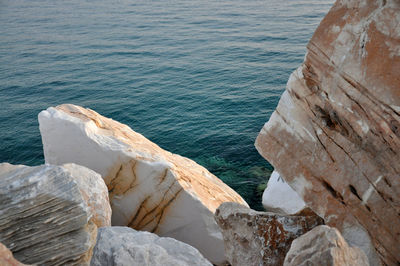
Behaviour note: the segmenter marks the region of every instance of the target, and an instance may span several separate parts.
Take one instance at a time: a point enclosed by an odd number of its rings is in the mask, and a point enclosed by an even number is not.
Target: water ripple
[[[104,115],[127,124],[164,148],[191,158],[204,165],[245,197],[252,207],[260,209],[260,195],[256,188],[260,182],[265,182],[272,168],[256,151],[253,144],[258,132],[276,107],[290,73],[303,61],[306,43],[334,0],[273,1],[269,0],[194,1],[190,0],[118,1],[5,0],[0,2],[0,100],[0,126],[1,130],[0,161],[32,165],[43,163],[42,145],[38,128],[37,115],[42,109],[67,102],[91,108]]]

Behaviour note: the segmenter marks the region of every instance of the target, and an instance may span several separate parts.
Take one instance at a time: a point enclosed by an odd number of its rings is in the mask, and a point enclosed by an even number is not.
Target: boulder
[[[286,254],[293,240],[303,234],[315,227],[323,223],[322,219],[315,215],[305,216],[296,216],[282,215],[266,212],[258,212],[237,203],[223,203],[216,211],[215,218],[218,224],[221,228],[225,243],[225,254],[231,265],[251,265],[282,265]]]
[[[62,264],[79,265],[89,265],[92,250],[97,236],[97,227],[90,218],[92,216],[85,202],[77,184],[72,177],[70,173],[60,166],[44,165],[33,167],[4,163],[0,165],[0,242],[6,245],[13,253],[16,259],[24,263],[44,265],[58,265]]]
[[[73,105],[62,105],[55,108],[51,107],[39,114],[40,130],[44,147],[45,162],[53,164],[76,163],[87,167],[101,174],[108,187],[112,210],[112,224],[119,226],[128,226],[135,229],[153,232],[161,236],[169,236],[194,246],[208,259],[216,265],[225,262],[222,234],[214,219],[214,213],[217,207],[223,202],[237,202],[247,206],[246,202],[234,191],[200,165],[191,160],[164,150],[127,126],[108,118],[102,116],[92,110]]]
[[[14,258],[12,252],[5,246],[1,243],[0,244],[0,265],[5,266],[22,266],[27,265],[21,263]]]
[[[289,251],[285,257],[284,266],[301,266],[314,265],[337,266],[369,266],[368,259],[363,251],[357,247],[350,247],[337,229],[324,225],[316,227],[293,241]]]
[[[65,164],[61,166],[72,176],[72,177],[77,184],[82,196],[84,200],[88,206],[91,214],[93,214],[91,218],[97,227],[111,226],[111,207],[109,201],[108,190],[101,176],[97,173],[85,167],[80,166],[75,164]]]
[[[400,263],[400,116],[400,15],[400,2],[396,0],[375,1],[348,0],[350,1],[337,1],[316,30],[307,47],[308,51],[303,64],[290,76],[286,90],[283,94],[276,109],[257,137],[256,146],[261,155],[269,161],[291,187],[301,196],[305,203],[331,226],[336,227],[350,245],[360,247],[366,254],[371,265],[378,265],[381,259],[386,265],[396,265]]]
[[[159,237],[153,233],[136,231],[133,228],[114,226],[110,227],[99,228],[96,245],[93,252],[93,256],[91,262],[91,266],[106,266],[110,265],[129,266],[134,265],[169,266],[190,266],[195,265],[202,266],[213,265],[203,257],[199,251],[191,246],[172,238],[164,237]]]
[[[262,203],[264,207],[267,211],[273,212],[281,214],[294,214],[299,212],[306,208],[304,201],[300,198],[296,191],[293,190],[282,178],[277,171],[273,171],[270,177],[266,188],[262,196]]]

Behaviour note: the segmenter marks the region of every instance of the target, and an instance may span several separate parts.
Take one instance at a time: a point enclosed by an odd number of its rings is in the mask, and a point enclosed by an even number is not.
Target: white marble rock
[[[155,234],[147,232],[139,231],[126,227],[113,226],[109,227],[100,228],[98,233],[96,246],[95,246],[91,262],[91,266],[106,266],[110,265],[127,266],[192,266],[211,266],[212,264],[203,257],[200,252],[191,246],[172,238],[164,237],[159,237]]]
[[[74,163],[85,166],[101,174],[108,187],[112,210],[112,225],[123,226],[128,226],[135,229],[153,232],[161,236],[173,237],[196,248],[209,260],[216,265],[225,263],[223,238],[219,228],[214,219],[214,212],[219,205],[224,202],[236,202],[247,206],[246,202],[234,191],[203,167],[189,159],[164,150],[127,126],[111,119],[102,116],[92,110],[68,104],[55,107],[51,107],[39,114],[39,121],[46,162],[54,164]]]
[[[273,171],[270,177],[268,182],[267,187],[264,191],[262,198],[262,203],[265,210],[282,214],[294,214],[299,212],[307,207],[304,202],[302,198],[287,184],[277,171]]]
[[[357,247],[350,247],[337,229],[324,225],[320,225],[303,235],[293,241],[289,251],[288,252],[285,257],[284,266],[304,266],[313,265],[336,266],[368,266],[369,264],[368,259],[364,252]]]
[[[111,207],[109,201],[108,190],[101,176],[97,173],[85,167],[79,165],[73,164],[65,164],[61,166],[70,173],[72,177],[77,184],[81,193],[83,198],[88,206],[92,215],[93,222],[95,223],[97,227],[111,226],[111,213],[112,215]]]

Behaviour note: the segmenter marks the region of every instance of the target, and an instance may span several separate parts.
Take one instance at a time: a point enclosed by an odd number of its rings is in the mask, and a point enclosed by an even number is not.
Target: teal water
[[[255,151],[254,144],[256,136],[275,108],[290,74],[303,60],[306,45],[313,32],[332,4],[333,0],[265,1],[248,0],[196,1],[165,0],[161,1],[92,0],[0,0],[0,162],[19,164],[36,165],[44,162],[37,115],[43,109],[63,103],[72,103],[93,109],[101,114],[126,124],[165,149],[188,157],[203,165],[242,195],[253,208],[260,209],[261,194],[257,187],[268,179],[272,167]]]

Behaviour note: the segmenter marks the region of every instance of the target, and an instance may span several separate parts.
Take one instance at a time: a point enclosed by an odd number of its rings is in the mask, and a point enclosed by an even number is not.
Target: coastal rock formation
[[[304,202],[294,190],[282,179],[277,171],[273,171],[270,177],[268,182],[267,187],[264,192],[262,198],[262,203],[264,207],[267,211],[273,212],[281,214],[293,214],[297,213],[306,208],[306,206]]]
[[[14,258],[11,251],[5,246],[1,243],[0,244],[0,265],[5,266],[22,266],[27,265],[21,263]]]
[[[324,225],[316,227],[293,241],[289,251],[286,256],[284,263],[284,266],[302,266],[313,265],[336,266],[365,266],[369,265],[368,260],[364,252],[357,247],[349,247],[348,245],[337,229]]]
[[[80,166],[75,164],[65,164],[61,166],[71,175],[71,176],[77,184],[83,198],[89,208],[91,214],[92,214],[91,218],[97,227],[111,226],[111,207],[109,201],[108,190],[101,176],[97,173],[85,167]]]
[[[224,202],[237,202],[247,206],[246,202],[235,192],[203,167],[188,159],[164,150],[127,126],[102,116],[92,110],[73,105],[62,105],[55,108],[51,107],[39,114],[39,120],[46,162],[54,164],[75,163],[85,166],[101,174],[108,187],[112,210],[112,225],[130,226],[135,229],[153,232],[161,236],[169,236],[194,246],[208,259],[216,265],[225,262],[222,234],[214,219],[214,212],[219,205]]]
[[[62,264],[81,265],[89,265],[92,249],[95,243],[97,232],[97,228],[90,218],[91,214],[76,183],[68,171],[59,166],[45,165],[33,167],[4,163],[0,165],[0,241],[12,251],[16,259],[24,263],[43,265],[58,265]]]
[[[396,0],[371,1],[352,0],[348,1],[337,1],[318,27],[307,47],[308,51],[303,64],[291,75],[277,108],[261,131],[256,141],[256,147],[262,156],[268,160],[288,183],[303,199],[308,207],[322,217],[328,225],[336,227],[351,246],[358,246],[367,254],[371,265],[378,265],[380,260],[389,265],[396,265],[400,263],[400,91],[400,2]]]
[[[198,250],[186,244],[172,238],[160,237],[154,234],[147,232],[140,232],[128,227],[122,227],[115,226],[109,227],[99,228],[96,245],[93,252],[93,256],[91,262],[91,266],[126,265],[143,265],[162,266],[166,265],[173,266],[190,266],[195,265],[202,266],[213,265],[202,256]]]
[[[292,241],[296,238],[317,226],[323,223],[322,219],[314,215],[308,216],[286,216],[273,213],[255,211],[242,205],[235,203],[223,203],[216,211],[215,218],[218,224],[221,228],[225,243],[225,255],[232,266],[241,265],[282,265],[286,254],[290,247]]]

